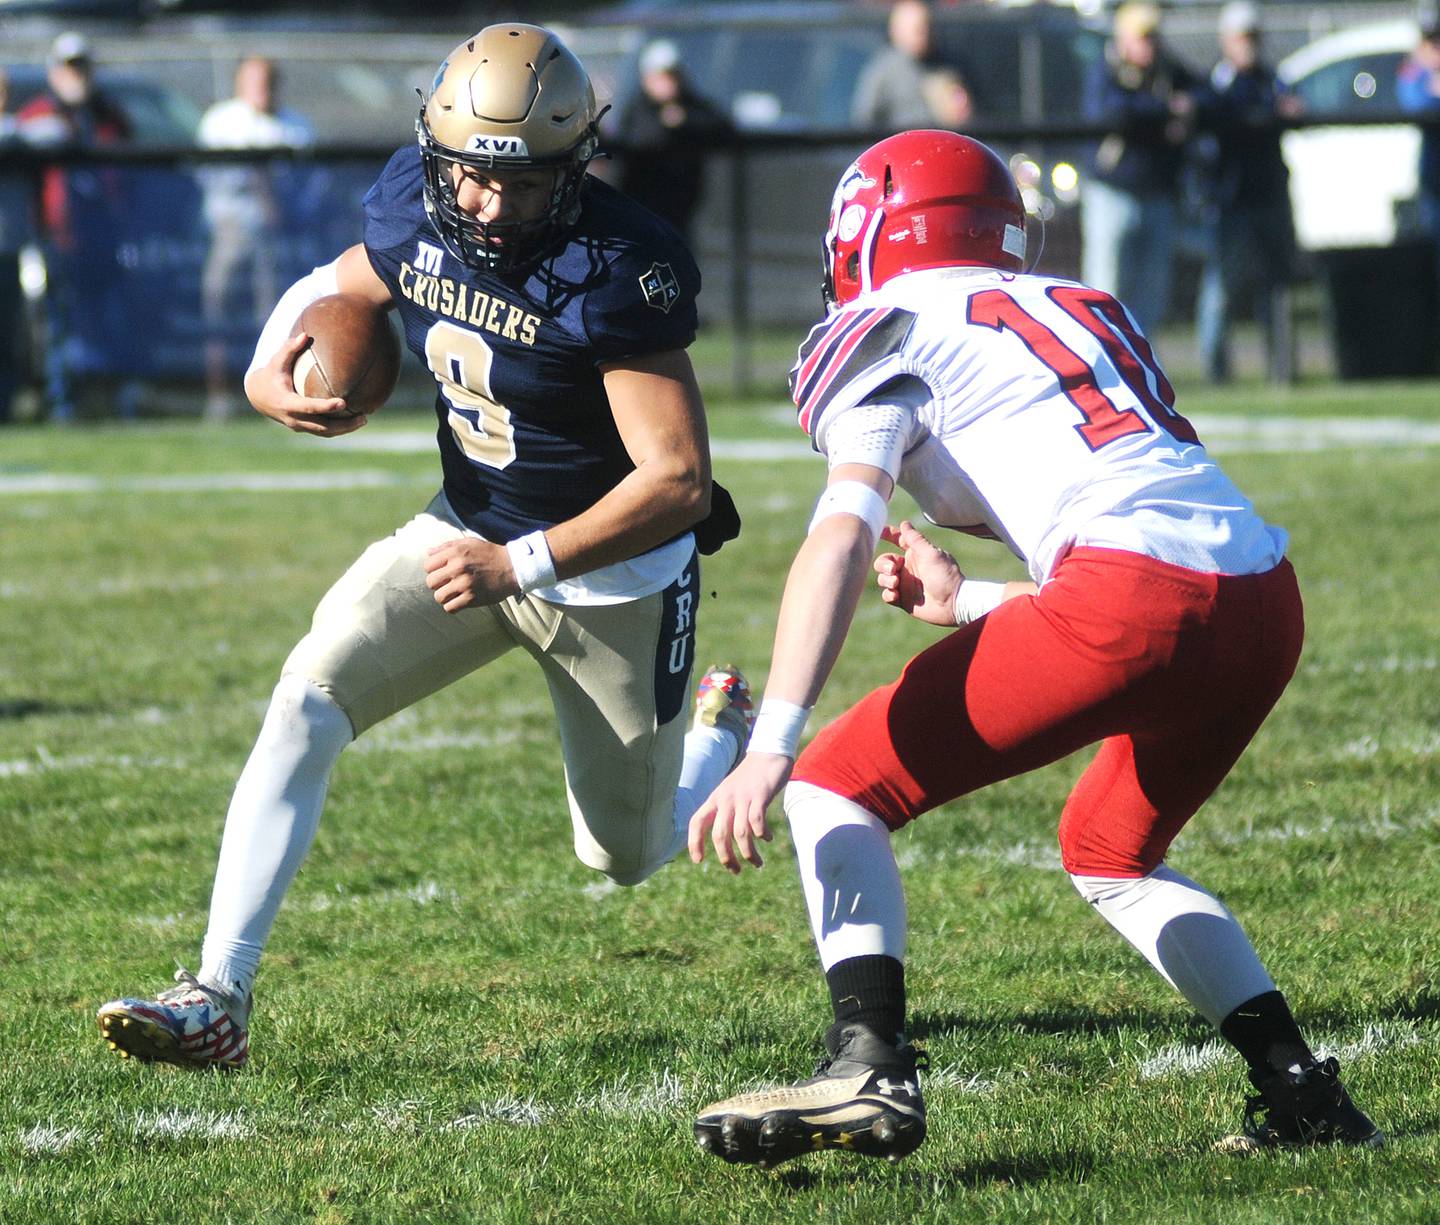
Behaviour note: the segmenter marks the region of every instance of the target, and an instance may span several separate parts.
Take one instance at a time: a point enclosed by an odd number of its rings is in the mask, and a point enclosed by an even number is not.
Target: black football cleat
[[[1380,1149],[1385,1143],[1384,1135],[1369,1118],[1354,1105],[1339,1077],[1339,1063],[1332,1057],[1296,1073],[1284,1072],[1250,1073],[1250,1078],[1259,1093],[1247,1099],[1243,1134],[1221,1143],[1229,1151],[1246,1152],[1269,1148],[1290,1148],[1340,1144]]]
[[[925,1111],[918,1073],[929,1066],[924,1052],[909,1045],[895,1046],[864,1024],[836,1025],[824,1037],[829,1056],[818,1065],[814,1078],[798,1083],[739,1095],[704,1108],[694,1123],[694,1134],[701,1149],[726,1161],[770,1167],[802,1154],[833,1148],[895,1161],[918,1148],[926,1134]]]

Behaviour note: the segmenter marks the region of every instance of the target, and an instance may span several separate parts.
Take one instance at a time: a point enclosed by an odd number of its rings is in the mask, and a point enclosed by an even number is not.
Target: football
[[[347,400],[347,416],[367,415],[379,409],[393,392],[399,373],[401,357],[400,346],[386,311],[359,295],[341,293],[323,297],[310,304],[302,313],[295,330],[311,336],[311,343],[297,357],[293,371],[294,386],[303,395],[319,398],[339,397]]]

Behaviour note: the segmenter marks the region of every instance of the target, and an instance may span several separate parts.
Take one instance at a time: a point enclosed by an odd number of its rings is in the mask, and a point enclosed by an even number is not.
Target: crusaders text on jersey
[[[467,267],[446,250],[424,211],[420,153],[412,145],[395,154],[365,199],[365,247],[371,263],[396,301],[409,348],[424,362],[438,383],[436,406],[446,497],[464,524],[497,544],[568,519],[591,507],[634,468],[616,431],[603,385],[600,365],[687,346],[694,339],[700,275],[682,241],[664,222],[597,179],[586,181],[580,218],[564,244],[529,271],[499,275]]]

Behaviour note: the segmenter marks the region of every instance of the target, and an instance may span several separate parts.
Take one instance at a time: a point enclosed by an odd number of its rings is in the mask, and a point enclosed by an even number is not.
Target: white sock
[[[252,991],[255,974],[278,909],[313,840],[318,825],[332,766],[354,735],[347,716],[322,690],[300,676],[286,675],[278,683],[255,745],[236,785],[229,808],[215,878],[199,978],[245,997]]]
[[[1071,875],[1078,892],[1129,942],[1143,954],[1154,968],[1215,1026],[1243,1002],[1276,989],[1238,921],[1218,899],[1191,880],[1163,864],[1143,878],[1117,878]]]
[[[785,791],[785,810],[795,848],[803,889],[821,963],[825,971],[844,959],[882,954],[903,962],[907,936],[906,902],[887,827],[875,816],[857,804],[809,783],[791,782]]]
[[[736,736],[723,728],[702,726],[691,729],[685,736],[682,766],[674,800],[674,818],[676,839],[671,857],[687,844],[690,819],[738,761],[741,754]]]

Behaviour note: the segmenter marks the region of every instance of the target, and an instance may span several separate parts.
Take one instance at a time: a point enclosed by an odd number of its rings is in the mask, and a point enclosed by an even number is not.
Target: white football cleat
[[[164,1062],[191,1067],[241,1068],[248,1059],[248,1020],[253,1001],[204,983],[182,968],[176,973],[177,985],[150,999],[121,998],[102,1005],[97,1014],[97,1023],[110,1048],[124,1058]]]
[[[733,665],[712,665],[702,676],[696,691],[693,727],[719,727],[732,733],[738,739],[741,756],[747,744],[755,717],[753,698],[749,684],[743,673]]]

